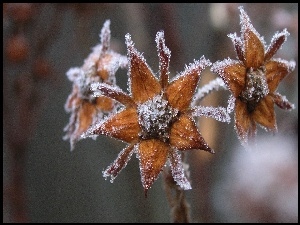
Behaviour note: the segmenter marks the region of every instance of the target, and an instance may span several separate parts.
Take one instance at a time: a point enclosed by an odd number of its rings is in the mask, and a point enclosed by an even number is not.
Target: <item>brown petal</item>
[[[138,149],[139,162],[141,175],[142,184],[144,188],[145,192],[146,195],[147,191],[158,177],[159,174],[163,168],[167,160],[168,153],[169,149],[169,145],[159,140],[154,139],[150,139],[148,140],[144,140],[140,142]]]
[[[260,101],[256,107],[256,108],[253,113],[253,119],[258,123],[269,130],[273,131],[277,131],[276,116],[275,118],[274,103],[272,97],[269,95],[268,94],[265,98]]]
[[[96,105],[98,109],[105,111],[111,111],[113,108],[114,104],[112,99],[105,96],[100,96],[102,97],[97,97],[96,100]]]
[[[246,67],[247,68],[251,68],[256,69],[262,65],[264,61],[264,45],[260,39],[258,32],[255,29],[251,23],[249,16],[248,16],[241,6],[240,9],[240,13],[242,38],[244,41],[244,50],[245,56],[244,63]]]
[[[163,89],[168,85],[169,79],[169,64],[171,55],[170,51],[165,45],[164,33],[165,32],[161,31],[157,33],[156,38],[157,48],[158,50],[159,62],[160,80],[161,86]]]
[[[188,108],[191,103],[195,90],[198,84],[198,82],[200,78],[200,73],[203,69],[195,67],[194,69],[190,69],[185,71],[171,82],[169,86],[167,87],[166,92],[167,98],[171,106],[178,109],[180,111],[184,110],[184,109]]]
[[[226,85],[230,90],[235,98],[239,96],[245,85],[246,72],[246,68],[245,67],[240,61],[228,59],[226,59],[222,61],[218,61],[214,63],[211,69],[213,72],[218,74],[223,80]]]
[[[73,108],[74,109],[77,108],[80,104],[82,100],[78,97],[78,91],[79,93],[78,87],[77,85],[73,85],[72,93],[68,96],[67,100],[64,107],[67,112],[71,112]]]
[[[274,101],[277,106],[281,108],[281,109],[290,110],[295,108],[294,104],[290,103],[286,98],[286,97],[281,95],[278,93],[272,93],[271,96],[272,96]]]
[[[239,140],[244,144],[247,144],[249,139],[253,139],[256,134],[256,127],[255,123],[252,119],[250,114],[248,113],[247,106],[246,104],[238,99],[236,99],[235,104],[235,128],[238,135]]]
[[[132,155],[134,151],[134,145],[129,145],[120,152],[116,160],[104,171],[103,172],[103,176],[106,177],[111,176],[111,181],[113,181],[124,167],[126,166]]]
[[[156,78],[143,57],[134,47],[129,34],[127,34],[126,37],[127,49],[129,61],[129,65],[130,85],[132,96],[136,103],[142,103],[159,94],[161,90],[161,87],[159,82]]]
[[[287,62],[289,61],[281,60],[272,60],[267,63],[266,64],[266,73],[267,81],[270,93],[271,93],[275,92],[281,80],[283,80],[285,76],[287,76],[293,69],[291,63]]]
[[[170,133],[170,142],[171,146],[180,150],[200,149],[203,150],[211,152],[209,153],[214,153],[214,152],[208,145],[198,130],[196,125],[195,124],[195,123],[189,116],[185,115],[181,115],[177,121],[172,125]]]
[[[140,128],[138,122],[138,118],[137,114],[136,109],[132,108],[128,108],[107,119],[104,123],[99,126],[99,127],[89,131],[89,134],[93,135],[94,134],[101,134],[113,137],[119,139],[128,143],[130,143],[138,140],[138,135],[140,131]]]
[[[136,107],[136,105],[132,98],[127,94],[123,92],[120,88],[104,83],[98,83],[100,84],[96,84],[92,89],[96,94],[98,89],[100,92],[100,94],[102,94],[110,98],[114,99],[119,102],[126,106],[131,107]]]
[[[267,61],[271,59],[282,45],[286,40],[289,34],[286,29],[285,30],[279,33],[276,33],[273,37],[271,41],[271,43],[267,50],[265,54],[265,61]]]
[[[78,126],[76,130],[76,135],[80,136],[83,132],[87,131],[87,130],[92,123],[95,115],[96,113],[96,107],[92,104],[87,101],[83,101],[83,102],[80,109],[79,108],[78,117]]]

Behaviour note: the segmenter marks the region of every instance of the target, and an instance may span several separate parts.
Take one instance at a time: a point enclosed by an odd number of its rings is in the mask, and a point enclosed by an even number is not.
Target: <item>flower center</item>
[[[269,92],[268,86],[265,75],[265,67],[261,67],[256,70],[253,70],[253,68],[251,68],[247,71],[246,80],[246,84],[244,89],[239,96],[241,100],[247,104],[247,109],[249,113],[253,112],[256,106],[262,98],[264,98]]]
[[[177,116],[179,111],[171,107],[168,103],[168,101],[164,100],[161,95],[158,95],[153,98],[138,106],[138,117],[139,123],[142,129],[142,131],[139,136],[143,139],[157,138],[165,142],[169,141],[169,131],[171,123],[173,123]]]

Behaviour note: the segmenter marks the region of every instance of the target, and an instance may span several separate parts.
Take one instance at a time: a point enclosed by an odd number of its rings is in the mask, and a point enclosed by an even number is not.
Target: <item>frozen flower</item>
[[[235,129],[242,144],[247,144],[249,140],[254,138],[257,130],[256,123],[268,131],[277,132],[277,126],[274,108],[274,103],[281,108],[289,110],[294,108],[294,105],[289,102],[286,98],[277,92],[278,85],[286,76],[294,70],[295,66],[295,62],[277,58],[273,58],[274,55],[284,42],[289,34],[285,28],[282,32],[276,32],[273,37],[269,46],[266,48],[264,40],[252,25],[248,16],[242,7],[239,7],[240,11],[241,35],[239,38],[236,33],[227,35],[232,39],[237,56],[236,61],[230,58],[215,62],[211,68],[211,70],[220,76],[230,91],[234,99],[235,123]]]
[[[119,154],[117,158],[103,173],[104,178],[111,176],[111,183],[119,173],[126,165],[134,153],[138,156],[142,184],[146,195],[148,190],[154,182],[166,164],[170,165],[173,178],[176,183],[184,190],[191,189],[191,185],[186,176],[182,163],[181,151],[182,152],[192,149],[198,149],[214,153],[214,152],[207,144],[198,130],[193,117],[200,115],[209,116],[221,121],[225,121],[228,117],[225,110],[219,108],[199,107],[190,107],[196,89],[200,78],[200,74],[205,67],[211,65],[210,61],[206,59],[202,56],[199,61],[196,61],[188,66],[169,83],[169,64],[171,52],[165,45],[164,33],[162,31],[157,33],[156,40],[159,59],[159,78],[158,80],[146,62],[143,56],[136,50],[129,34],[126,35],[127,52],[129,67],[128,71],[129,81],[129,94],[114,86],[102,83],[94,84],[92,88],[97,96],[101,94],[111,98],[123,104],[125,106],[114,115],[108,117],[103,121],[93,126],[82,136],[83,138],[96,135],[106,135],[123,141],[128,144]]]
[[[127,66],[127,60],[126,56],[119,55],[110,49],[110,20],[107,20],[104,24],[100,35],[101,43],[93,48],[93,52],[86,58],[82,67],[71,68],[66,74],[69,80],[73,82],[73,89],[65,104],[65,110],[71,114],[69,124],[63,129],[68,133],[64,136],[64,140],[70,139],[71,149],[72,151],[74,148],[74,144],[80,139],[80,135],[84,132],[94,123],[106,113],[111,112],[114,108],[114,102],[112,99],[105,96],[94,97],[90,89],[91,84],[95,82],[101,82],[111,84],[115,84],[115,74],[119,67],[124,68]]]

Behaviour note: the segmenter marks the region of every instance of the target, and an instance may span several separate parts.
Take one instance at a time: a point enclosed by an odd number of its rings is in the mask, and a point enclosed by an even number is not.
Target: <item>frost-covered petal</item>
[[[132,40],[131,42],[131,37],[128,33],[125,38],[126,38],[127,49],[127,53],[129,61],[129,68],[128,72],[130,79],[129,84],[132,97],[136,103],[142,103],[152,98],[156,95],[160,93],[161,89],[161,85],[157,79],[154,75],[143,56],[135,49]]]
[[[79,98],[78,93],[79,93],[78,86],[74,84],[73,83],[73,87],[72,92],[68,97],[64,106],[66,112],[71,112],[75,109],[80,105],[82,100]]]
[[[104,172],[103,170],[103,177],[106,177],[104,178],[111,176],[111,180],[109,181],[113,182],[114,180],[123,168],[125,168],[128,162],[131,158],[134,151],[134,145],[129,145],[121,151],[115,161],[109,166],[107,168]]]
[[[164,33],[165,32],[161,31],[157,33],[156,38],[157,48],[158,52],[159,62],[160,80],[161,86],[163,89],[168,85],[169,79],[169,66],[171,54],[170,50],[167,48],[165,44]]]
[[[186,66],[186,69],[177,76],[170,84],[167,88],[166,91],[166,95],[168,100],[170,104],[173,108],[177,108],[180,111],[185,109],[190,106],[196,88],[200,79],[200,74],[205,67],[211,64],[209,60],[207,60],[202,56],[200,60],[193,63],[188,66]]]
[[[274,103],[272,97],[269,95],[268,95],[258,103],[254,111],[252,116],[254,120],[269,131],[277,131],[276,116],[275,118]]]
[[[96,102],[95,105],[99,110],[107,112],[112,111],[113,107],[114,107],[114,103],[112,99],[105,96],[101,96],[96,98]]]
[[[219,75],[223,80],[226,85],[230,90],[232,93],[234,97],[238,97],[243,89],[244,89],[246,76],[246,69],[244,65],[239,61],[228,58],[229,59],[225,59],[222,61],[218,61],[213,64],[211,68],[211,71]]]
[[[274,101],[276,105],[282,109],[289,110],[291,110],[295,108],[294,104],[290,103],[285,96],[283,96],[278,93],[272,93],[271,96],[272,96]]]
[[[137,114],[136,109],[132,108],[128,108],[110,117],[103,122],[92,127],[91,127],[83,137],[95,135],[104,135],[116,138],[125,142],[130,143],[138,140],[138,133],[140,132],[140,128],[138,122],[138,118]]]
[[[96,107],[92,104],[87,101],[83,101],[83,102],[78,112],[78,123],[76,131],[74,132],[79,136],[88,129],[92,123],[95,117],[96,111]]]
[[[273,59],[268,62],[267,62],[265,66],[266,68],[266,76],[269,89],[270,93],[275,92],[280,82],[291,72],[295,69],[295,61],[288,61],[280,59]]]
[[[192,189],[191,185],[189,181],[185,175],[185,172],[183,166],[181,157],[181,153],[176,150],[172,150],[174,151],[170,151],[169,155],[170,159],[170,165],[173,179],[183,190],[187,190]]]
[[[208,151],[211,153],[214,153],[213,149],[210,148],[198,130],[196,125],[194,121],[188,116],[183,114],[178,119],[172,126],[170,132],[170,142],[171,146],[172,146],[179,150],[183,150],[198,149]]]
[[[104,52],[108,50],[109,48],[110,50],[110,42],[111,36],[110,25],[110,21],[109,19],[105,21],[101,30],[101,32],[99,36],[100,36],[100,39],[102,47],[102,52]]]
[[[234,34],[230,34],[226,36],[230,37],[234,45],[235,51],[239,60],[242,61],[244,61],[245,57],[244,58],[243,45],[241,38],[237,36],[237,35],[235,32]]]
[[[142,184],[144,188],[146,194],[148,190],[157,178],[161,171],[167,160],[168,153],[169,149],[169,145],[163,142],[156,139],[149,139],[147,140],[143,140],[139,143],[138,150],[138,154],[139,162],[141,177]]]
[[[243,143],[241,144],[247,144],[249,139],[251,139],[255,137],[256,133],[256,126],[254,121],[252,120],[251,115],[249,115],[246,104],[238,99],[236,99],[235,104],[235,128],[238,135],[239,140]]]
[[[256,69],[262,65],[264,61],[265,52],[263,39],[262,38],[254,28],[251,22],[249,17],[244,10],[243,7],[239,7],[240,11],[240,15],[241,29],[242,40],[244,40],[244,57],[245,55],[244,63],[246,67],[247,68],[251,68]]]
[[[264,60],[266,61],[270,60],[281,47],[284,42],[286,41],[287,37],[288,35],[289,37],[289,32],[285,29],[281,32],[276,32],[272,38],[271,42],[267,50],[266,49],[265,58]]]
[[[91,85],[91,89],[94,93],[93,97],[94,95],[95,97],[99,96],[104,95],[108,97],[116,100],[126,106],[136,107],[135,106],[137,105],[135,103],[129,95],[124,92],[119,88],[116,86],[109,85],[104,83],[99,83],[99,82]]]

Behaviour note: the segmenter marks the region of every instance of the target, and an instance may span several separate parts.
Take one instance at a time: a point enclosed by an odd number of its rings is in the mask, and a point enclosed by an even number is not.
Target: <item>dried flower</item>
[[[242,144],[247,144],[249,140],[255,137],[256,133],[256,122],[268,131],[277,132],[277,126],[274,108],[274,103],[281,108],[289,110],[294,108],[294,105],[289,102],[285,97],[276,92],[278,85],[288,74],[294,70],[295,66],[295,62],[272,58],[277,51],[285,41],[289,34],[285,28],[282,32],[276,32],[271,41],[271,44],[266,48],[264,40],[254,28],[248,16],[242,7],[239,7],[240,11],[241,37],[237,37],[236,33],[227,35],[231,38],[234,45],[237,56],[237,60],[233,60],[229,58],[222,61],[216,61],[210,69],[221,77],[228,88],[232,92],[233,105],[235,112],[235,129]]]
[[[97,97],[103,95],[116,100],[125,106],[114,115],[110,116],[105,120],[97,124],[88,130],[82,137],[90,137],[96,135],[106,135],[123,141],[129,144],[119,153],[117,158],[103,173],[104,177],[111,176],[111,183],[126,165],[134,152],[138,156],[142,183],[146,195],[148,190],[157,178],[165,165],[169,163],[175,182],[184,190],[191,189],[191,185],[186,176],[183,169],[181,152],[192,149],[199,149],[214,153],[214,152],[207,144],[198,130],[193,117],[201,115],[209,116],[221,121],[228,121],[229,116],[226,114],[226,110],[203,107],[190,107],[194,93],[198,84],[202,70],[212,64],[203,55],[200,60],[188,66],[169,83],[169,64],[171,52],[165,45],[164,33],[161,31],[157,33],[156,38],[159,60],[159,78],[158,80],[146,62],[143,56],[136,50],[129,34],[126,35],[127,53],[129,64],[128,77],[129,75],[129,87],[130,95],[122,91],[121,89],[114,86],[102,83],[93,84],[92,89]]]
[[[90,85],[95,82],[101,82],[111,84],[115,84],[115,73],[120,67],[124,69],[127,65],[127,57],[116,53],[110,49],[110,20],[106,20],[100,34],[101,43],[93,48],[93,52],[86,59],[82,67],[71,68],[67,73],[69,80],[73,82],[73,89],[65,104],[65,110],[71,113],[69,124],[63,129],[68,133],[64,136],[64,140],[70,139],[71,149],[72,151],[74,148],[74,144],[80,139],[80,135],[99,119],[101,119],[105,114],[114,110],[115,104],[112,99],[104,96],[96,97],[92,96],[92,92],[90,90]]]

